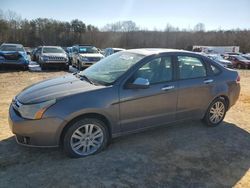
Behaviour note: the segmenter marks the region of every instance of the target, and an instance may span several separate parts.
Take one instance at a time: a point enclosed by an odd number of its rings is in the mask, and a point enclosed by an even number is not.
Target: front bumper
[[[81,65],[81,67],[88,67],[96,63],[98,61],[80,61]]]
[[[61,125],[65,123],[65,121],[59,118],[48,118],[37,120],[31,120],[25,119],[20,116],[17,113],[11,105],[9,109],[9,125],[11,130],[16,137],[17,142],[20,144],[28,146],[41,147],[56,147],[58,146],[60,141]]]
[[[66,68],[70,65],[69,64],[68,62],[58,61],[41,61],[40,64],[42,67],[61,67]]]
[[[24,67],[28,67],[29,63],[30,62],[25,60],[23,61],[15,60],[17,61],[13,60],[10,61],[10,60],[7,61],[0,61],[0,66],[9,66]]]

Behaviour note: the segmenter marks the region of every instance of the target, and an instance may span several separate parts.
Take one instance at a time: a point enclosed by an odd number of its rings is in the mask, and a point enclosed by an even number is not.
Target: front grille
[[[6,60],[17,60],[22,56],[18,53],[15,53],[11,54],[3,54],[3,56],[4,56]]]
[[[16,134],[16,138],[18,142],[19,143],[29,145],[30,143],[30,137],[23,136],[17,135]]]
[[[99,57],[88,57],[88,60],[91,61],[97,62],[98,61],[102,58]]]
[[[48,57],[49,61],[65,61],[65,58],[63,57],[54,56],[50,56]]]

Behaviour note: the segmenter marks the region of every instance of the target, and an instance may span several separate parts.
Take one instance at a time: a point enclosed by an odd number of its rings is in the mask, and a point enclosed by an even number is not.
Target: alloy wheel
[[[225,106],[223,102],[219,101],[218,101],[214,103],[210,109],[209,116],[209,120],[212,122],[210,123],[216,124],[220,122],[223,118],[225,113]]]
[[[95,153],[101,146],[103,142],[104,138],[104,134],[102,129],[98,126],[94,124],[85,124],[76,129],[73,133],[70,140],[70,144],[73,151],[79,155],[84,156],[86,156]]]

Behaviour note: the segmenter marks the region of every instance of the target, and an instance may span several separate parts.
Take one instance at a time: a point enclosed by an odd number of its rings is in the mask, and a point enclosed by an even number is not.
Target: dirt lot
[[[250,187],[250,93],[250,71],[240,71],[242,88],[240,98],[238,102],[228,113],[222,125],[215,128],[208,128],[198,121],[192,121],[165,126],[144,132],[119,138],[113,140],[111,145],[104,151],[95,156],[79,159],[70,159],[64,156],[60,149],[46,149],[28,148],[17,145],[12,134],[9,129],[7,120],[8,114],[8,108],[12,98],[26,86],[44,79],[64,74],[64,72],[54,72],[42,73],[20,72],[0,73],[0,187],[96,187],[214,187]]]

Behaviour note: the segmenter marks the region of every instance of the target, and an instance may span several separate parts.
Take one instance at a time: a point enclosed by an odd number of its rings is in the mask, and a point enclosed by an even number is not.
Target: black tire
[[[82,68],[80,62],[78,60],[77,67],[79,71],[82,71]]]
[[[101,120],[93,118],[82,118],[73,123],[67,130],[63,139],[63,149],[64,151],[69,157],[74,158],[87,157],[85,156],[93,155],[100,152],[101,151],[107,146],[109,140],[109,136],[108,131],[106,126]],[[85,125],[90,125],[90,124],[94,125],[99,128],[98,129],[102,131],[103,137],[101,144],[97,147],[99,148],[97,149],[92,152],[88,154],[80,154],[75,151],[74,150],[71,145],[72,139],[73,134],[79,129],[82,129],[87,130],[82,127]],[[81,146],[84,147],[82,150],[85,150],[85,146]],[[83,141],[81,140],[81,142],[85,142]],[[80,150],[81,147],[78,149]],[[83,134],[86,135],[86,133]]]
[[[241,64],[237,64],[237,69],[242,69],[242,65]]]
[[[64,68],[65,71],[69,71],[69,65],[66,65]]]
[[[227,109],[227,105],[224,99],[222,98],[218,98],[216,99],[212,102],[208,108],[206,113],[203,119],[203,120],[207,126],[214,127],[219,125],[223,120],[226,114]],[[221,116],[218,117],[218,121],[214,121],[214,122],[211,120],[213,115],[211,111],[212,111],[212,107],[214,110],[214,108],[216,104],[223,105],[224,110]]]

